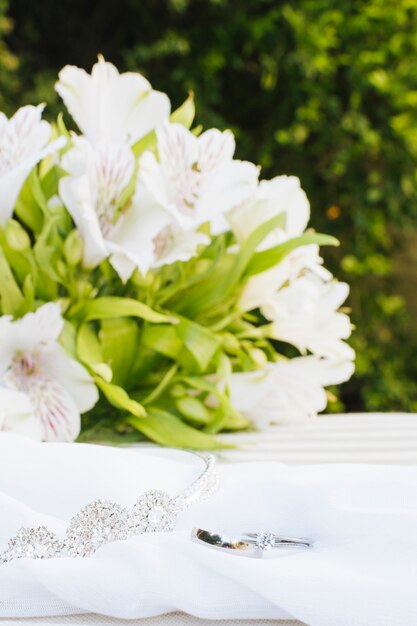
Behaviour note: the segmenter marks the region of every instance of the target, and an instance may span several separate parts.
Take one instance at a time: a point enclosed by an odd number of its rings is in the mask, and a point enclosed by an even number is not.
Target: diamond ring
[[[0,553],[0,564],[21,558],[44,559],[60,557],[85,557],[90,555],[103,545],[119,540],[123,540],[146,533],[155,532],[172,531],[175,527],[178,514],[192,505],[211,496],[217,488],[218,482],[214,456],[210,455],[204,459],[205,469],[190,486],[177,496],[171,497],[166,492],[154,490],[148,491],[139,498],[130,510],[116,503],[104,500],[96,500],[86,505],[71,519],[64,539],[60,540],[54,532],[43,526],[21,528],[9,541],[5,550]]]
[[[254,532],[244,533],[238,538],[232,539],[217,533],[213,533],[203,529],[195,528],[192,532],[191,539],[197,542],[201,542],[205,545],[232,554],[251,557],[261,557],[273,549],[280,548],[307,548],[313,546],[314,542],[311,538],[284,537],[270,532]]]

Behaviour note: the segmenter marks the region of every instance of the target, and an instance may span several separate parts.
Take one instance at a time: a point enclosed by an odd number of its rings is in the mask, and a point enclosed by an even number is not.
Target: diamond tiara
[[[178,514],[193,505],[208,498],[218,489],[218,477],[215,468],[215,459],[213,454],[204,459],[205,469],[196,480],[180,494],[172,498],[164,491],[152,490],[145,493],[136,501],[132,509],[127,509],[116,503],[104,500],[96,500],[88,504],[76,513],[70,522],[64,539],[60,540],[55,533],[44,526],[22,528],[10,539],[6,548],[0,555],[0,564],[21,558],[44,559],[60,557],[86,557],[92,554],[103,545],[143,534],[152,532],[171,531],[175,528]]]

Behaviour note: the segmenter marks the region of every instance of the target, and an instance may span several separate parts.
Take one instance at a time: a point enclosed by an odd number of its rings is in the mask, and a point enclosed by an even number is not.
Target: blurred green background
[[[353,380],[342,387],[340,399],[331,410],[417,410],[417,335],[415,321],[417,310],[417,0],[300,0],[292,3],[273,0],[64,0],[0,0],[0,109],[9,114],[23,104],[48,101],[47,115],[53,119],[61,106],[52,88],[59,68],[68,63],[90,69],[99,51],[122,70],[138,70],[148,77],[155,88],[166,91],[177,107],[192,89],[196,94],[198,121],[208,127],[232,128],[238,139],[238,157],[261,163],[264,177],[285,173],[299,176],[312,204],[312,225],[341,239],[341,248],[326,254],[326,260],[338,277],[350,282],[352,317],[357,328],[351,341],[357,351],[357,373]]]

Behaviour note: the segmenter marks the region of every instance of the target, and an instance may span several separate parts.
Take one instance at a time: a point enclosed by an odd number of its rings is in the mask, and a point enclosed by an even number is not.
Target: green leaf
[[[43,214],[33,195],[31,184],[28,179],[27,179],[22,188],[16,202],[15,211],[16,214],[22,221],[27,226],[36,234],[41,231],[43,222]]]
[[[85,364],[89,366],[93,366],[98,364],[103,363],[103,358],[102,347],[95,331],[92,325],[84,322],[80,327],[77,334],[76,348],[79,359]]]
[[[72,356],[75,359],[77,359],[77,332],[75,328],[68,320],[64,320],[64,325],[63,330],[59,338],[59,342],[68,354]]]
[[[58,273],[57,269],[60,259],[60,249],[63,244],[62,240],[58,232],[58,228],[59,216],[53,217],[49,216],[45,222],[41,232],[34,246],[34,254],[38,265],[42,272],[46,275],[53,281],[58,284],[64,284],[63,277]]]
[[[313,233],[306,233],[298,237],[293,238],[274,247],[257,253],[253,256],[246,269],[245,276],[246,277],[265,271],[278,264],[293,250],[299,247],[314,244],[320,245],[339,246],[338,240],[331,236],[323,234]]]
[[[0,293],[2,313],[15,315],[17,313],[24,303],[24,296],[19,288],[5,256],[2,248],[0,245]]]
[[[203,129],[203,125],[201,124],[198,125],[191,130],[193,131],[191,131],[193,135],[198,136],[202,133]]]
[[[36,167],[31,171],[27,180],[32,196],[36,202],[38,206],[46,216],[49,214],[47,203],[47,200],[44,194]]]
[[[178,410],[184,417],[188,421],[194,424],[199,425],[207,424],[212,420],[213,414],[207,408],[202,401],[195,397],[190,396],[186,396],[176,400],[175,405]]]
[[[256,228],[242,245],[239,252],[236,256],[234,264],[225,280],[224,285],[229,291],[235,288],[238,283],[245,272],[247,266],[255,253],[256,249],[265,238],[269,234],[276,228],[282,227],[285,214],[280,213]]]
[[[148,438],[161,445],[173,447],[203,450],[210,450],[231,447],[221,443],[213,436],[197,430],[186,424],[180,419],[174,415],[166,411],[156,408],[151,408],[146,419],[138,419],[134,417],[130,417],[126,418],[126,422],[144,434]]]
[[[241,247],[237,254],[224,255],[220,262],[214,268],[210,277],[189,290],[179,303],[179,310],[191,318],[204,311],[211,310],[219,304],[227,305],[227,301],[234,293],[257,247],[273,229],[282,226],[283,220],[283,214],[279,214],[261,225],[251,234]]]
[[[222,342],[219,337],[203,326],[186,318],[180,318],[179,323],[173,328],[188,350],[193,355],[202,373],[206,370]]]
[[[146,135],[138,141],[132,146],[132,150],[135,156],[136,157],[140,157],[142,153],[148,150],[155,150],[157,143],[157,139],[156,134],[154,130],[152,130]]]
[[[54,164],[43,177],[41,182],[43,192],[45,197],[49,199],[56,194],[58,194],[58,190],[59,182],[62,177],[66,175],[66,171],[58,165]]]
[[[42,269],[42,272],[55,282],[59,284],[63,284],[63,279],[55,269],[59,258],[59,255],[55,247],[47,245],[39,239],[34,249],[35,257],[38,264]]]
[[[92,373],[96,384],[103,393],[111,405],[121,410],[124,410],[136,418],[142,418],[146,417],[146,410],[140,403],[130,397],[122,387],[118,386],[104,380],[99,376]]]
[[[26,251],[30,249],[31,243],[29,235],[26,231],[18,221],[11,218],[6,221],[5,227],[4,234],[7,245],[10,249],[16,252],[21,253]]]
[[[101,325],[101,329],[99,334],[101,343],[103,360],[110,365],[113,373],[112,383],[126,388],[128,384],[129,378],[133,363],[137,355],[138,347],[138,336],[139,332],[137,322],[129,318],[111,318],[102,320]]]
[[[33,275],[29,273],[25,277],[23,282],[22,289],[24,297],[24,302],[20,308],[19,313],[23,315],[35,309],[35,289]]]
[[[145,304],[141,302],[128,298],[108,296],[97,298],[76,306],[68,315],[84,321],[95,320],[100,320],[119,317],[135,317],[140,318],[155,324],[160,324],[175,323],[175,318],[157,312]]]
[[[149,325],[143,329],[141,336],[141,342],[148,347],[174,360],[178,359],[183,348],[183,344],[181,340],[178,336],[173,326],[167,326],[163,325],[155,326]]]
[[[221,416],[220,424],[218,419],[208,425],[212,430],[212,432],[217,432],[222,429],[235,430],[239,430],[247,428],[249,424],[248,420],[233,408],[228,397],[223,393],[213,384],[201,377],[185,377],[180,379],[186,384],[195,389],[209,393],[215,396],[219,400],[218,416]]]
[[[190,129],[195,117],[195,111],[194,94],[191,90],[188,97],[184,102],[178,109],[171,114],[170,119],[171,123],[178,123],[182,125],[188,129]]]
[[[170,367],[161,379],[157,386],[153,389],[151,393],[142,401],[143,405],[145,406],[154,402],[159,398],[168,386],[178,370],[178,364],[176,363]]]
[[[22,284],[30,273],[35,284],[38,274],[38,270],[34,256],[33,251],[30,247],[27,249],[18,251],[11,248],[8,244],[4,232],[0,229],[0,245],[11,269],[16,278],[17,284]]]
[[[70,139],[70,134],[66,127],[64,120],[64,117],[62,112],[60,112],[57,117],[57,120],[56,124],[58,132],[58,134]]]

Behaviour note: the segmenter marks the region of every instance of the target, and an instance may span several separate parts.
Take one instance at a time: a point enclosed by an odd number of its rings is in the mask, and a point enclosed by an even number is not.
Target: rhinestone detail
[[[127,510],[117,504],[107,501],[97,500],[86,506],[72,518],[67,533],[65,541],[65,547],[69,556],[88,556],[93,553],[101,546],[107,543],[127,538],[128,534],[128,514]]]
[[[275,535],[272,533],[265,532],[261,532],[256,535],[255,542],[256,547],[264,551],[268,551],[272,549],[275,545]]]
[[[59,556],[62,550],[62,544],[58,539],[56,535],[43,526],[28,528],[21,528],[8,543],[6,550],[0,554],[0,563],[22,558],[45,559]]]
[[[130,526],[130,534],[135,535],[152,532],[170,531],[174,529],[176,522],[178,511],[174,500],[170,498],[168,494],[162,491],[151,490],[146,493],[135,503],[129,520]]]
[[[56,535],[43,526],[28,528],[21,528],[9,542],[6,549],[0,553],[0,564],[19,558],[46,559],[62,556],[85,557],[92,554],[103,545],[133,536],[151,532],[172,531],[175,527],[178,514],[190,506],[211,496],[218,487],[218,478],[215,468],[215,458],[211,455],[205,460],[206,466],[203,472],[192,485],[173,499],[166,492],[154,490],[149,491],[139,498],[131,510],[127,509],[116,503],[104,500],[96,500],[82,508],[70,521],[65,539],[62,543]]]

